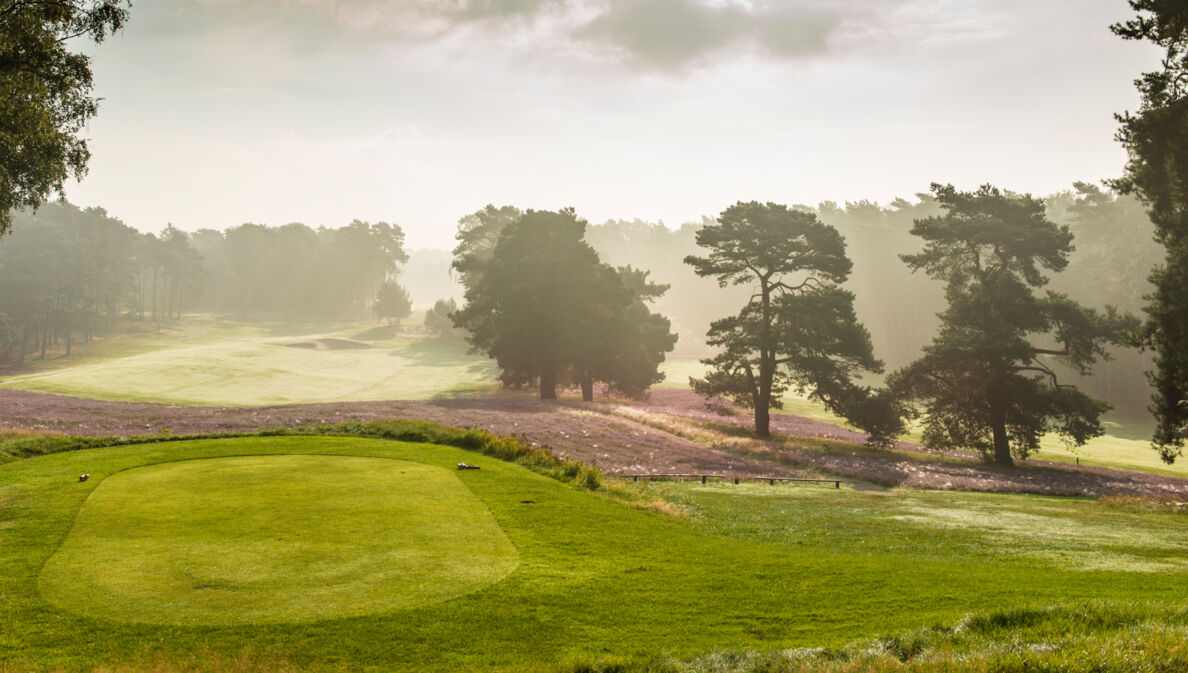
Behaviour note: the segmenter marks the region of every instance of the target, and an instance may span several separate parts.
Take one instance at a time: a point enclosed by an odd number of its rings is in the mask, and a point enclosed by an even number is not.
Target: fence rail
[[[677,480],[698,479],[705,485],[709,479],[733,481],[736,485],[742,481],[769,482],[772,486],[777,482],[799,482],[822,483],[833,483],[836,489],[840,489],[840,485],[844,481],[839,479],[823,479],[780,477],[742,476],[713,474],[656,473],[658,474],[639,474],[613,475],[619,478],[630,479],[635,483],[641,480],[650,481],[672,481]]]

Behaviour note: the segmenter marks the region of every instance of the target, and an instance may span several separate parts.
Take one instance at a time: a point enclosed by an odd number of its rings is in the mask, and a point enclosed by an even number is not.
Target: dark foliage
[[[749,285],[753,293],[737,315],[714,321],[708,334],[708,344],[721,348],[719,355],[702,361],[712,368],[706,378],[690,380],[695,390],[706,397],[725,396],[755,411],[756,434],[761,437],[770,436],[770,408],[781,408],[780,396],[791,387],[804,391],[870,434],[873,442],[884,443],[903,431],[903,422],[890,396],[853,383],[861,373],[880,373],[883,365],[874,356],[869,333],[857,320],[853,306],[854,295],[841,287],[853,267],[845,252],[845,241],[836,229],[820,222],[814,214],[773,203],[741,202],[723,212],[718,222],[704,226],[697,234],[697,243],[710,251],[707,257],[688,256],[685,260],[699,276],[716,277],[720,286]]]
[[[1025,457],[1037,449],[1042,434],[1054,430],[1078,445],[1103,433],[1099,418],[1109,406],[1062,382],[1051,365],[1057,361],[1084,375],[1096,361],[1109,356],[1105,346],[1124,342],[1137,326],[1137,320],[1108,306],[1103,314],[1083,307],[1066,296],[1050,291],[1040,297],[1033,291],[1048,284],[1047,273],[1064,270],[1072,249],[1072,235],[1067,226],[1057,226],[1046,218],[1043,203],[1031,197],[1009,194],[987,185],[975,192],[959,192],[951,186],[933,185],[933,190],[947,214],[918,220],[912,232],[926,242],[922,252],[901,256],[910,268],[944,282],[948,307],[940,316],[942,328],[919,360],[891,376],[892,387],[906,397],[925,401],[925,445],[941,448],[973,448],[1001,465],[1013,464],[1012,456]]]
[[[1123,39],[1149,41],[1164,50],[1161,70],[1145,73],[1135,83],[1142,97],[1142,107],[1136,115],[1128,112],[1117,117],[1121,125],[1117,137],[1129,153],[1124,175],[1116,184],[1122,191],[1138,195],[1148,207],[1158,241],[1167,251],[1163,264],[1152,271],[1150,281],[1156,288],[1147,297],[1144,344],[1155,352],[1155,370],[1149,375],[1154,389],[1151,409],[1158,421],[1153,442],[1165,462],[1171,463],[1181,454],[1188,431],[1188,176],[1188,5],[1179,0],[1129,0],[1138,16],[1111,27]]]
[[[129,0],[56,0],[52,1],[0,0],[0,236],[10,230],[12,210],[39,207],[53,191],[60,192],[65,179],[84,175],[90,155],[86,141],[77,135],[98,110],[98,100],[92,96],[93,83],[89,57],[67,49],[76,37],[100,42],[123,26],[128,17]]]

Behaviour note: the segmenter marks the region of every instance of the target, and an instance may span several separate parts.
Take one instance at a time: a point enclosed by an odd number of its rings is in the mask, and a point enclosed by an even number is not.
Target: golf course
[[[190,320],[142,335],[94,344],[93,353],[78,359],[43,362],[41,370],[4,378],[0,385],[34,391],[108,400],[186,404],[254,405],[320,401],[355,401],[389,399],[418,399],[472,393],[493,389],[496,370],[485,356],[467,355],[465,343],[402,337],[396,330],[364,323],[312,327],[285,323],[243,323],[210,316],[197,316]]]
[[[834,648],[821,666],[881,657],[898,665],[911,657],[845,650],[854,641],[911,632],[918,638],[947,637],[952,651],[998,647],[994,619],[1022,619],[1029,630],[1011,636],[1016,647],[1034,640],[1036,657],[1068,657],[1070,652],[1038,645],[1076,640],[1096,657],[1111,655],[1090,645],[1134,636],[1150,621],[1160,621],[1163,646],[1178,638],[1180,660],[1188,615],[1181,600],[1188,590],[1188,520],[1174,512],[1116,502],[1003,494],[837,489],[809,485],[633,483],[596,487],[551,478],[524,462],[507,462],[450,446],[345,436],[258,436],[115,446],[30,457],[0,465],[0,591],[6,606],[0,643],[7,669],[89,670],[102,662],[119,670],[139,670],[162,660],[181,670],[233,669],[255,661],[267,670],[301,669],[546,670],[627,662],[662,668],[724,651],[780,653],[791,648]],[[992,615],[972,641],[951,629],[969,615]]]
[[[220,316],[194,315],[165,329],[132,336],[125,335],[80,348],[77,356],[33,362],[28,371],[0,377],[0,387],[89,399],[192,405],[244,406],[391,400],[426,400],[483,396],[498,392],[497,369],[489,358],[468,352],[465,342],[455,339],[432,339],[416,333],[362,323],[311,326],[284,322],[266,323],[238,322]],[[1136,412],[1112,414],[1105,419],[1106,434],[1074,449],[1054,435],[1044,437],[1038,459],[1188,476],[1188,465],[1182,462],[1167,466],[1149,447],[1150,419]],[[674,357],[663,362],[663,389],[688,389],[689,378],[703,376],[707,368],[694,357]],[[792,391],[783,398],[784,412],[843,426],[845,420],[827,411],[821,404]],[[918,429],[904,438],[919,442]]]

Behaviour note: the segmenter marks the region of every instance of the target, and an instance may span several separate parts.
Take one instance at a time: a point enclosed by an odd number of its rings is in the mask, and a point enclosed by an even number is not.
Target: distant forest
[[[204,229],[190,234],[169,226],[157,234],[142,234],[99,209],[81,209],[63,201],[16,214],[13,229],[0,246],[0,357],[11,362],[39,356],[46,348],[114,330],[121,320],[167,321],[187,312],[227,313],[248,319],[281,319],[307,322],[370,319],[378,289],[387,281],[398,281],[422,310],[440,299],[462,300],[462,289],[450,272],[451,255],[443,250],[404,250],[404,234],[398,225],[357,221],[336,229],[295,224],[273,227],[248,223],[222,231]],[[909,234],[913,220],[941,213],[931,194],[918,194],[914,200],[897,199],[885,207],[868,201],[802,207],[844,234],[855,269],[847,285],[856,295],[857,316],[871,332],[877,356],[892,370],[913,360],[935,332],[945,303],[939,283],[911,273],[897,256],[919,250],[920,242]],[[1072,189],[1046,198],[1048,218],[1071,227],[1076,248],[1069,269],[1055,276],[1050,287],[1091,306],[1113,305],[1125,311],[1139,311],[1149,287],[1147,276],[1161,258],[1161,248],[1153,241],[1153,226],[1138,200],[1079,182]],[[719,288],[714,280],[696,276],[683,258],[699,252],[694,235],[703,223],[687,223],[677,228],[636,220],[614,220],[588,227],[586,239],[606,264],[650,270],[652,282],[672,285],[652,308],[670,319],[679,337],[675,355],[694,358],[708,354],[703,337],[711,321],[733,312],[751,293],[748,287]],[[1080,386],[1122,408],[1140,409],[1148,399],[1144,355],[1124,350]]]
[[[846,239],[854,270],[847,286],[855,293],[858,318],[871,332],[876,354],[892,371],[916,359],[938,328],[937,314],[945,308],[942,285],[923,275],[913,275],[898,255],[919,251],[921,241],[909,234],[914,220],[942,213],[932,194],[922,193],[912,201],[897,199],[886,207],[867,201],[797,207],[817,214],[821,221],[838,229]],[[1074,235],[1075,252],[1066,271],[1054,275],[1050,288],[1093,307],[1112,305],[1124,311],[1139,312],[1149,291],[1148,275],[1162,258],[1162,249],[1153,239],[1153,227],[1142,204],[1134,197],[1117,195],[1090,183],[1075,183],[1074,188],[1045,198],[1048,217],[1057,224],[1067,224]],[[669,317],[679,335],[677,355],[705,356],[704,336],[711,321],[729,314],[750,295],[751,288],[739,286],[720,289],[714,280],[696,276],[682,258],[700,253],[694,238],[702,223],[688,223],[675,230],[653,223],[617,220],[590,227],[587,238],[605,262],[614,265],[632,265],[652,272],[651,280],[672,286],[655,304],[656,311]],[[1095,376],[1078,380],[1076,385],[1124,410],[1142,410],[1149,398],[1146,376],[1147,357],[1133,350],[1117,350],[1112,361],[1100,365]]]

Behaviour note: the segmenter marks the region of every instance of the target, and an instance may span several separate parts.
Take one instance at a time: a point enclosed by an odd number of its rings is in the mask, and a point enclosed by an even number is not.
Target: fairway
[[[517,552],[483,505],[450,471],[412,462],[375,458],[311,456],[268,456],[176,462],[129,470],[110,477],[88,498],[66,540],[40,573],[41,592],[50,602],[78,614],[115,620],[167,624],[213,624],[312,621],[392,610],[442,600],[479,589],[507,575],[517,565]]]
[[[116,401],[217,405],[248,405],[401,399],[425,399],[471,394],[496,387],[498,374],[488,358],[468,354],[463,342],[397,337],[357,340],[351,337],[367,335],[366,324],[331,332],[312,332],[299,326],[238,324],[215,320],[193,321],[178,335],[138,341],[132,350],[119,349],[93,357],[54,361],[49,369],[5,378],[0,385],[24,390]],[[294,347],[321,339],[364,344],[371,347],[334,349]]]
[[[74,451],[0,464],[0,593],[6,607],[0,633],[0,660],[27,662],[33,670],[91,670],[100,664],[192,657],[233,659],[245,651],[262,660],[298,662],[301,669],[544,670],[601,657],[698,656],[725,649],[771,650],[839,645],[865,637],[937,623],[952,624],[969,612],[1100,601],[1179,606],[1188,591],[1188,520],[1176,513],[1119,508],[1084,499],[933,491],[872,491],[777,485],[627,484],[643,504],[666,497],[682,515],[673,517],[555,481],[521,467],[456,448],[349,437],[293,436],[181,441]],[[480,470],[456,471],[458,462],[477,464]]]

